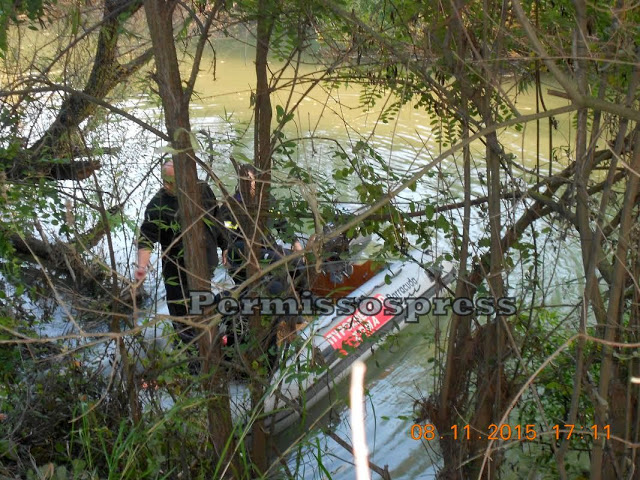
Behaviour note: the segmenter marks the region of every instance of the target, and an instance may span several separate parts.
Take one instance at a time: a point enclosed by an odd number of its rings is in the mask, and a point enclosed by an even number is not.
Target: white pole
[[[364,380],[366,369],[365,363],[356,360],[352,368],[352,375],[350,391],[351,411],[351,421],[353,441],[353,452],[356,469],[356,480],[370,480],[371,476],[369,468],[368,455],[368,448],[366,442],[364,418]]]

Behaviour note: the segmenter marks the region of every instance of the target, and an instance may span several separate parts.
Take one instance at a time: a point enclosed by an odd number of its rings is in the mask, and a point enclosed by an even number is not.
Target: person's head
[[[237,191],[240,191],[240,181],[245,180],[250,180],[250,195],[253,196],[256,194],[256,184],[257,170],[254,166],[250,164],[245,163],[238,166],[238,173],[239,179],[237,189]]]
[[[164,187],[171,193],[175,193],[175,174],[173,162],[172,160],[169,160],[162,165],[161,175],[163,182]]]

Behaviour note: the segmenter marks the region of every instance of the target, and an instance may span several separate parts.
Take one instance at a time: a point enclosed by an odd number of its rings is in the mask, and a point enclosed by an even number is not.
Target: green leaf
[[[55,478],[58,480],[67,480],[69,477],[67,470],[65,466],[57,466],[55,474]]]
[[[189,137],[192,149],[196,152],[202,151],[201,150],[201,148],[195,133],[191,132],[187,132],[189,133]]]
[[[483,247],[489,247],[491,243],[490,238],[486,237],[481,239],[480,239],[478,243],[478,246]]]
[[[78,31],[80,22],[80,12],[79,8],[75,8],[72,13],[71,15],[71,19],[72,35],[76,35]]]
[[[425,215],[428,220],[430,220],[433,218],[435,211],[435,207],[431,204],[427,204],[425,208]]]
[[[449,222],[444,215],[441,214],[437,219],[435,224],[436,228],[441,229],[446,232],[448,231],[450,227],[450,223]]]

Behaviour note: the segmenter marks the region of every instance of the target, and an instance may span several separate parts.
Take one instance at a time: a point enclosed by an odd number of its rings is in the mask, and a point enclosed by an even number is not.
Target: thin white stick
[[[364,380],[366,369],[365,363],[357,360],[353,365],[350,391],[351,411],[351,420],[353,443],[353,452],[356,469],[356,480],[370,480],[371,476],[369,468],[368,455],[368,448],[366,442],[364,419]]]

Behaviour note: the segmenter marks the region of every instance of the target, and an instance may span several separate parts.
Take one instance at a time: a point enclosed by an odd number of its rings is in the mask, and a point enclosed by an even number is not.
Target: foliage
[[[625,229],[624,216],[633,226],[638,214],[632,173],[635,124],[639,9],[618,7],[620,2],[522,1],[526,19],[520,18],[512,2],[428,2],[377,0],[256,2],[243,0],[226,6],[213,21],[217,35],[251,32],[261,14],[270,19],[270,93],[281,92],[270,129],[271,173],[282,216],[289,219],[285,236],[347,225],[356,215],[335,208],[347,198],[366,207],[389,200],[367,219],[349,227],[347,236],[376,235],[383,243],[376,256],[392,257],[447,245],[441,257],[462,262],[458,291],[473,297],[492,294],[496,288],[521,300],[518,315],[502,320],[480,315],[454,318],[447,343],[437,334],[438,389],[421,406],[444,429],[460,416],[470,422],[497,422],[514,399],[516,408],[509,416],[520,424],[591,424],[605,418],[621,424],[620,391],[630,409],[637,405],[637,392],[624,388],[638,371],[637,359],[624,345],[638,339],[637,227]],[[119,202],[137,203],[139,186],[152,175],[132,186],[126,165],[113,167],[113,183],[106,189],[89,173],[82,183],[64,184],[54,173],[84,158],[110,163],[100,142],[115,143],[110,116],[99,111],[57,131],[80,101],[67,88],[85,89],[101,26],[89,24],[94,15],[78,2],[0,1],[0,53],[8,83],[0,104],[0,256],[2,263],[0,298],[0,413],[8,414],[0,441],[0,454],[8,462],[3,475],[93,478],[160,478],[180,475],[211,476],[216,467],[206,462],[211,450],[203,419],[206,411],[179,354],[158,364],[141,361],[145,375],[160,371],[155,381],[175,399],[174,409],[159,408],[155,397],[136,422],[126,389],[110,388],[79,370],[68,352],[63,363],[39,362],[53,352],[32,352],[33,328],[49,320],[45,314],[33,315],[24,306],[39,299],[45,284],[61,305],[85,292],[89,278],[99,298],[74,302],[68,313],[75,321],[98,305],[102,317],[132,308],[110,295],[128,273],[110,245],[102,255],[81,248],[76,240],[106,218],[105,236],[135,231],[135,214],[106,211]],[[346,87],[357,89],[359,111],[377,115],[376,128],[394,125],[408,107],[429,114],[429,136],[410,166],[395,162],[375,132],[345,141],[301,136],[297,116],[299,89],[309,98],[319,89]],[[543,474],[569,478],[586,474],[583,451],[598,459],[598,446],[589,437],[565,444],[548,436],[529,446],[526,454],[494,452],[491,475],[506,472],[524,456]],[[215,135],[192,134],[192,144],[203,138],[212,171],[227,168],[226,153],[251,163],[252,128],[229,115]],[[14,65],[8,39],[53,11],[64,16],[60,43],[34,55],[27,65]],[[478,476],[487,443],[450,444],[444,436],[440,445],[445,464],[440,475]],[[564,92],[550,94],[543,86],[558,81],[547,62],[552,62],[585,98],[568,101],[588,111],[585,117],[542,116]],[[196,0],[175,17],[178,45],[192,56],[194,38],[214,4]],[[274,353],[259,339],[225,352],[231,365],[252,354],[245,376],[267,380]],[[147,30],[125,15],[114,30],[120,35],[117,70],[146,47]],[[329,143],[326,170],[314,171],[300,159],[320,141]],[[96,94],[102,105],[131,99],[128,82]],[[542,128],[524,120],[519,95],[534,94]],[[521,157],[517,147],[534,129],[537,143],[534,164]],[[293,381],[323,372],[327,366],[310,364],[288,371]],[[591,248],[598,259],[595,293],[585,292]],[[308,437],[319,472],[330,476],[319,440]],[[159,103],[147,74],[132,79],[156,107]],[[572,237],[581,256],[577,269],[562,267]],[[626,468],[632,464],[621,443],[612,443],[608,455]],[[17,239],[44,241],[43,254],[24,253]],[[593,479],[612,474],[612,460],[594,461]],[[56,155],[42,155],[36,146],[50,141],[45,133],[55,132]],[[241,465],[249,475],[251,451],[240,441]],[[525,27],[529,21],[547,55],[537,52]],[[551,362],[547,362],[567,340],[579,334],[584,343],[575,341]],[[631,441],[640,427],[635,420],[619,437]],[[27,274],[24,257],[42,271],[37,280]],[[488,132],[491,126],[511,122],[515,130]],[[465,137],[482,131],[477,142],[462,148]],[[424,167],[452,147],[457,153]],[[559,122],[566,122],[573,131],[563,139]],[[525,382],[532,383],[521,398],[513,397]],[[40,23],[43,34],[54,30],[54,23]],[[79,147],[92,149],[91,155],[76,155]],[[556,297],[572,305],[552,306]],[[272,319],[265,318],[260,326],[268,330]],[[87,266],[93,260],[102,275]],[[105,202],[105,189],[116,192]],[[318,67],[307,74],[306,62]],[[582,20],[587,31],[575,32]],[[609,180],[599,171],[612,169]],[[127,326],[116,319],[111,328]],[[32,457],[39,471],[25,460]]]
[[[32,0],[22,1],[2,0],[0,3],[0,55],[3,55],[7,48],[7,35],[10,24],[19,24],[25,22],[21,17],[26,16],[30,22],[29,28],[35,28],[32,22],[43,15],[44,8],[46,4],[55,3],[55,0],[48,2],[41,0]]]
[[[167,371],[157,383],[164,386],[170,381],[176,402],[168,411],[149,409],[140,423],[133,425],[127,415],[126,392],[120,388],[108,387],[104,378],[79,368],[80,363],[67,357],[67,363],[40,365],[35,368],[27,362],[19,367],[26,375],[12,381],[10,391],[2,401],[0,409],[8,415],[2,424],[2,438],[0,456],[3,460],[0,474],[10,476],[14,473],[26,472],[27,477],[37,475],[32,466],[37,464],[40,470],[51,469],[60,478],[66,472],[73,472],[74,478],[170,478],[176,475],[211,476],[215,468],[207,459],[209,455],[204,425],[198,419],[203,417],[203,401],[180,397],[177,382],[181,375],[179,371]]]

